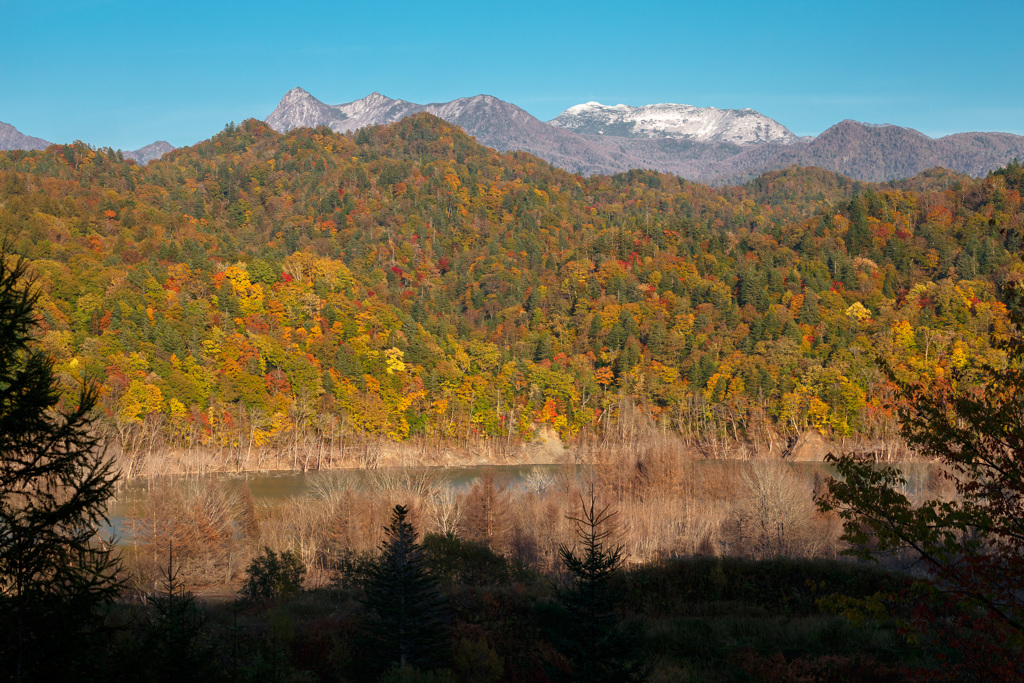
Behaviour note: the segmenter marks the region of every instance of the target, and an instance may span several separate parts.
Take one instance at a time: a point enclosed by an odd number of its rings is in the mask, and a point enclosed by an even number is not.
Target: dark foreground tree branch
[[[839,475],[818,502],[821,510],[835,510],[844,521],[844,537],[850,544],[850,553],[869,559],[881,552],[910,551],[927,566],[927,580],[921,585],[956,614],[939,615],[924,602],[915,605],[916,623],[924,631],[941,635],[948,645],[958,640],[968,645],[954,668],[958,675],[1024,679],[1024,405],[1024,341],[1021,315],[1015,315],[1013,333],[994,343],[1006,353],[1005,364],[986,367],[982,386],[964,387],[952,376],[924,385],[902,385],[906,402],[901,411],[902,433],[909,444],[934,463],[956,491],[954,497],[913,503],[906,493],[904,476],[895,468],[848,455],[833,458]],[[1022,294],[1012,284],[1004,291],[1011,305],[1019,304]]]
[[[107,526],[106,508],[118,477],[112,461],[105,457],[91,428],[97,395],[93,387],[84,387],[74,408],[58,410],[60,395],[51,359],[33,346],[35,325],[34,308],[39,294],[27,282],[25,261],[11,258],[0,250],[0,608],[0,660],[5,674],[17,680],[43,680],[56,670],[73,678],[76,667],[85,667],[86,643],[100,623],[97,610],[119,591],[118,559],[97,532]]]

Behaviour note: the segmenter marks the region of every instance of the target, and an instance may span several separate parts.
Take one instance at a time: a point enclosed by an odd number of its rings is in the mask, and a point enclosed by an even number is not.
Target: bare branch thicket
[[[800,556],[815,557],[834,557],[838,550],[838,526],[829,524],[829,518],[820,514],[814,505],[812,479],[794,472],[791,465],[777,460],[759,460],[751,463],[741,474],[744,495],[740,498],[735,517],[738,538],[745,552],[759,559]]]
[[[448,486],[438,490],[429,497],[427,506],[429,519],[437,533],[444,535],[459,535],[465,510],[464,502],[452,486]]]
[[[543,494],[555,483],[555,476],[551,473],[540,467],[533,467],[520,480],[518,486],[525,491],[539,494]]]
[[[242,516],[243,507],[238,496],[229,492],[223,483],[208,477],[191,477],[185,479],[155,480],[148,495],[140,505],[136,516],[126,520],[125,528],[134,544],[134,573],[140,588],[149,589],[151,582],[158,580],[168,547],[173,543],[182,581],[193,585],[229,582],[237,573],[245,560],[240,539],[236,537],[236,520]]]

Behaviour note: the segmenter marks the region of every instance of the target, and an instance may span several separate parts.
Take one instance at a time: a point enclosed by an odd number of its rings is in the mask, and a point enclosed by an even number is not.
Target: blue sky
[[[1024,30],[1023,0],[811,2],[638,2],[630,9],[625,2],[372,2],[302,0],[229,2],[118,0],[0,0],[4,28],[0,42],[0,119],[25,133],[60,143],[80,139],[98,146],[134,149],[161,138],[181,147],[209,137],[230,121],[266,117],[289,88],[299,85],[329,104],[352,101],[373,91],[424,104],[484,93],[513,102],[544,121],[580,102],[641,104],[671,102],[726,108],[753,107],[801,135],[816,134],[844,118],[906,126],[934,136],[964,131],[1000,131],[1024,134],[1024,82],[1019,40]]]

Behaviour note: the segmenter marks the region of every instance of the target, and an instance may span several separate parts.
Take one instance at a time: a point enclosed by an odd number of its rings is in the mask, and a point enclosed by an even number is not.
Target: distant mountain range
[[[463,128],[483,144],[502,150],[525,150],[572,172],[584,174],[621,172],[633,168],[650,168],[707,183],[741,182],[761,173],[794,165],[822,167],[860,180],[881,181],[909,177],[936,165],[977,177],[1024,154],[1024,136],[1001,133],[962,133],[934,139],[910,128],[842,121],[815,137],[799,137],[772,119],[750,109],[727,110],[678,104],[658,104],[641,107],[609,106],[594,102],[573,106],[546,124],[514,105],[486,95],[424,105],[389,98],[376,92],[362,99],[339,105],[327,105],[299,87],[288,92],[265,122],[282,133],[295,127],[325,125],[341,133],[370,125],[390,123],[418,112],[428,112]]]
[[[523,150],[577,174],[616,173],[635,168],[654,169],[697,181],[718,184],[742,182],[765,172],[791,166],[816,166],[860,180],[881,181],[910,177],[936,165],[977,177],[1024,155],[1024,136],[1002,133],[961,133],[934,139],[912,129],[889,125],[876,125],[847,120],[834,125],[816,137],[798,137],[781,124],[751,109],[735,110],[667,103],[635,107],[590,102],[572,107],[545,123],[515,105],[484,94],[443,103],[421,104],[389,98],[376,92],[356,101],[330,106],[299,87],[288,92],[265,121],[280,133],[299,127],[327,126],[338,132],[354,131],[367,126],[393,123],[418,112],[428,112],[466,130],[482,144],[504,151]],[[9,124],[0,123],[0,149],[41,149],[51,144],[47,141],[22,134]],[[175,148],[163,140],[123,155],[143,165]]]
[[[14,126],[0,121],[0,150],[40,150],[54,144],[43,139],[26,135],[17,130]],[[152,160],[157,159],[176,148],[166,141],[158,141],[137,150],[127,151],[122,151],[123,156],[128,159],[133,159],[142,166]]]

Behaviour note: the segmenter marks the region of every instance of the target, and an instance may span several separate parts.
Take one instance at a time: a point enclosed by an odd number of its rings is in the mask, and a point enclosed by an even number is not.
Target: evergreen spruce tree
[[[106,504],[113,494],[117,475],[111,460],[104,456],[91,427],[97,392],[91,386],[81,390],[76,407],[58,411],[60,396],[52,362],[42,350],[32,348],[38,292],[28,285],[25,260],[14,260],[0,249],[0,667],[5,675],[17,680],[44,680],[60,671],[65,678],[86,678],[90,675],[81,667],[100,658],[88,650],[89,638],[100,622],[97,609],[113,598],[120,587],[116,574],[118,560],[97,537],[97,530],[107,525]]]
[[[378,657],[377,668],[412,666],[422,670],[443,666],[448,659],[449,637],[444,601],[435,578],[428,571],[426,554],[417,540],[417,532],[407,519],[408,511],[405,506],[395,505],[390,525],[385,530],[385,538],[380,547],[381,555],[369,572],[365,593],[365,605],[370,614],[374,656]]]
[[[593,494],[588,505],[581,498],[582,512],[581,518],[569,518],[576,523],[576,533],[582,547],[580,555],[565,545],[560,546],[559,554],[571,577],[565,585],[556,587],[557,599],[566,612],[567,622],[554,636],[553,645],[571,662],[571,675],[553,671],[557,678],[591,683],[637,681],[646,679],[648,671],[639,658],[642,642],[642,634],[637,626],[625,626],[618,611],[621,596],[612,583],[624,564],[623,546],[608,547],[606,543],[611,533],[609,523],[615,515],[606,508],[597,511]]]

